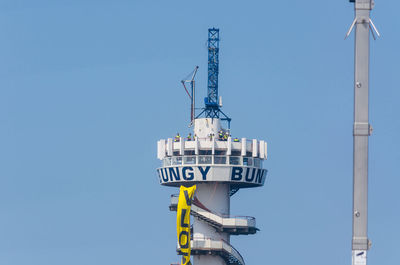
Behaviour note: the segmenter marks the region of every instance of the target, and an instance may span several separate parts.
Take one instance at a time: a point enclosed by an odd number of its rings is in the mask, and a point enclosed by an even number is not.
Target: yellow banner
[[[191,249],[190,240],[190,217],[191,203],[196,189],[196,185],[188,188],[181,186],[180,191],[177,210],[177,235],[179,247],[182,254],[182,265],[191,265],[190,258]]]

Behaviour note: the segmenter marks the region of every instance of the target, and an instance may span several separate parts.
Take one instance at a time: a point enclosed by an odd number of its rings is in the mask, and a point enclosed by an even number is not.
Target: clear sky
[[[43,0],[0,0],[0,265],[97,265],[168,264],[176,262],[175,214],[168,209],[170,195],[178,190],[159,186],[155,169],[161,164],[156,157],[156,140],[188,132],[189,102],[179,81],[199,65],[197,80],[199,106],[205,96],[207,60],[206,40],[208,27],[220,27],[220,94],[223,98],[223,111],[233,118],[232,127],[233,136],[268,140],[269,159],[264,165],[269,171],[265,187],[239,191],[231,200],[231,214],[255,216],[261,232],[248,236],[233,236],[231,242],[243,256],[247,264],[301,265],[326,265],[351,264],[353,75],[353,35],[344,42],[344,36],[353,19],[353,5],[347,1],[235,1]],[[399,51],[400,43],[399,0],[377,1],[371,16],[383,37],[371,43],[370,121],[374,128],[370,141],[369,235],[373,243],[368,264],[391,265],[398,263],[400,211],[399,140],[400,122]]]

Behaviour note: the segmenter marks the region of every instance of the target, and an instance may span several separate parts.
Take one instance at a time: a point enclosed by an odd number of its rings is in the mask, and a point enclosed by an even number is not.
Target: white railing
[[[260,168],[262,167],[262,159],[256,158],[237,156],[232,156],[210,155],[191,155],[189,156],[179,156],[165,157],[162,161],[163,167],[181,165],[233,165],[248,166]]]
[[[182,139],[186,142],[191,142],[196,140],[199,141],[211,141],[209,142],[216,140],[214,141],[225,142],[228,140],[226,139],[221,139],[217,136],[212,136],[214,137],[195,137],[197,138],[191,137],[193,138],[189,140],[187,137],[182,137]],[[242,142],[242,139],[244,138],[237,138],[229,136],[232,140],[230,141],[235,142]],[[248,143],[252,143],[252,140],[250,139],[246,139],[247,144]],[[180,142],[180,140],[176,141],[175,141],[175,137],[172,137],[173,141],[176,142]],[[238,140],[235,140],[236,139]]]
[[[229,137],[227,140],[221,140],[214,138],[198,138],[195,140],[186,140],[183,138],[175,143],[174,138],[162,139],[157,142],[157,156],[161,161],[165,156],[184,155],[188,152],[192,152],[197,155],[204,151],[210,151],[210,154],[219,154],[216,152],[223,152],[223,154],[230,155],[235,152],[239,152],[241,156],[250,156],[255,158],[257,157],[266,160],[267,158],[267,142],[255,139],[250,140],[245,138],[237,139]]]
[[[206,210],[198,206],[194,203],[193,202],[192,211],[193,211],[211,220],[215,221],[221,225],[221,226],[228,227],[233,227],[237,226],[242,227],[240,226],[247,227],[254,227],[256,226],[256,222],[255,217],[249,216],[229,215],[216,213],[216,212]],[[179,198],[179,194],[172,194],[171,197],[171,205],[176,206],[177,206]]]
[[[195,236],[191,241],[191,245],[193,250],[215,251],[222,251],[233,257],[239,264],[244,265],[245,265],[244,259],[241,255],[234,247],[224,240],[216,240],[209,238],[199,236]]]

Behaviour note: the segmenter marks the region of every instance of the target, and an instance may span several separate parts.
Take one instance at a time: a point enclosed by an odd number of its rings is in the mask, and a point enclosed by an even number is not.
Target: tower
[[[218,73],[219,29],[209,29],[208,49],[209,53],[208,82],[208,92],[205,102],[205,107],[194,121],[193,133],[195,137],[191,139],[185,139],[181,137],[163,139],[158,141],[158,149],[157,156],[161,161],[161,166],[157,169],[160,185],[175,187],[196,185],[197,187],[194,200],[191,207],[191,214],[193,218],[192,227],[191,250],[194,265],[221,265],[232,264],[245,265],[244,259],[240,254],[230,243],[230,235],[247,235],[257,233],[255,217],[238,217],[230,215],[230,199],[240,188],[250,188],[263,186],[267,175],[267,170],[263,168],[263,161],[267,159],[267,143],[262,140],[231,137],[229,128],[224,128],[222,122],[227,121],[229,126],[231,120],[220,110],[221,106],[218,102]],[[171,195],[170,211],[176,210],[178,201],[177,195]],[[204,113],[205,117],[199,117]]]

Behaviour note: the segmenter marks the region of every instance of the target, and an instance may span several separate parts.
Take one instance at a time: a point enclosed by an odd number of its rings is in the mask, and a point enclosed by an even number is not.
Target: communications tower
[[[161,167],[157,169],[160,184],[165,186],[178,187],[182,185],[188,187],[196,184],[197,188],[191,208],[192,224],[191,253],[194,265],[223,265],[230,264],[245,265],[244,260],[240,253],[230,244],[230,235],[247,235],[257,233],[255,217],[230,216],[230,199],[240,188],[250,188],[263,186],[267,175],[267,170],[263,168],[263,161],[267,159],[267,143],[262,140],[232,137],[229,126],[231,119],[221,111],[221,101],[218,95],[219,49],[219,29],[212,28],[208,30],[208,86],[205,106],[200,114],[194,117],[192,139],[181,137],[163,139],[158,141],[158,157],[161,161]],[[177,195],[171,195],[170,211],[176,210],[178,201]],[[227,127],[222,124],[227,123]]]

